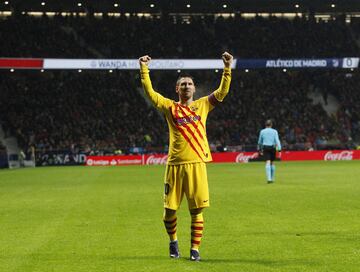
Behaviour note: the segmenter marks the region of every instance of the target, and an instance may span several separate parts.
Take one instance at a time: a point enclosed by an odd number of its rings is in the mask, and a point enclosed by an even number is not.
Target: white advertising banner
[[[131,70],[139,70],[139,63],[137,59],[44,59],[44,63],[43,68],[47,69],[105,69],[110,70],[108,69]],[[153,59],[150,63],[150,69],[155,70],[177,70],[182,69],[186,70],[197,69],[223,69],[223,63],[221,59]],[[236,66],[236,59],[232,64],[233,70]]]

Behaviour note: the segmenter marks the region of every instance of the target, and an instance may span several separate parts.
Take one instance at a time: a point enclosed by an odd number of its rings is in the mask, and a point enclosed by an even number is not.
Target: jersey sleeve
[[[149,73],[149,70],[147,66],[141,63],[140,68],[141,80],[144,91],[145,94],[154,106],[159,110],[163,112],[171,106],[172,102],[173,101],[167,98],[166,98],[159,93],[153,89],[152,84]]]
[[[204,105],[204,109],[208,112],[210,112],[213,108],[214,110],[214,106],[211,103],[209,99],[209,96],[203,96],[205,97],[201,97],[198,101],[202,101],[200,102]]]
[[[225,97],[228,93],[230,88],[231,78],[231,68],[225,67],[223,71],[223,72],[220,84],[218,88],[211,94],[208,97],[209,100],[212,105],[215,106],[220,102],[222,102]]]

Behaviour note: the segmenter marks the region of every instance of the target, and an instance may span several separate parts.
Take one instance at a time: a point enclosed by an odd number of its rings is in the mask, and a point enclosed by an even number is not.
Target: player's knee
[[[163,216],[163,220],[166,220],[175,216],[176,214],[176,210],[166,209],[165,208]]]
[[[197,208],[195,209],[191,209],[190,212],[191,215],[196,215],[202,213],[203,208]]]

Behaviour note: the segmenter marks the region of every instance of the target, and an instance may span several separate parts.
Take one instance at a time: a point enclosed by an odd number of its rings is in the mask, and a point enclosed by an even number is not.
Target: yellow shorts
[[[209,206],[209,195],[206,164],[202,162],[198,163],[194,163],[175,165],[167,165],[166,168],[164,181],[165,185],[164,198],[164,207],[169,209],[176,210],[179,208],[184,194],[186,195],[189,209],[201,208]]]

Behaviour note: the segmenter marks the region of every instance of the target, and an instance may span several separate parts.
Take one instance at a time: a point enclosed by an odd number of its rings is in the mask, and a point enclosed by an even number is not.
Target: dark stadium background
[[[21,58],[92,58],[135,59],[144,54],[149,54],[155,58],[204,58],[217,59],[225,49],[239,59],[275,58],[330,58],[359,57],[360,37],[360,1],[124,1],[0,1],[0,57]],[[1,85],[0,98],[0,121],[3,129],[1,149],[2,166],[6,166],[7,155],[29,159],[35,155],[39,166],[46,160],[46,164],[52,164],[55,159],[47,160],[53,154],[124,154],[166,152],[168,135],[163,119],[143,98],[137,71],[21,70],[1,69],[0,74]],[[214,153],[227,150],[242,151],[255,151],[258,133],[266,118],[273,118],[285,150],[357,149],[359,145],[360,125],[359,117],[360,93],[358,89],[360,81],[358,69],[263,69],[251,70],[239,69],[234,71],[231,91],[225,102],[208,117],[208,138]],[[217,87],[221,71],[204,70],[191,72],[195,78],[199,95],[205,95]],[[166,96],[175,99],[174,83],[178,75],[176,71],[152,71],[154,86]],[[10,138],[18,144],[19,154],[7,154],[5,140]],[[48,16],[41,12],[52,12]]]
[[[225,271],[286,272],[359,271],[360,157],[360,0],[231,0],[142,0],[76,0],[0,0],[0,272],[93,272]],[[208,94],[218,86],[222,71],[221,54],[225,51],[232,53],[235,59],[230,92],[222,104],[208,115],[207,132],[214,160],[221,163],[207,163],[211,207],[204,212],[205,229],[200,251],[202,260],[198,263],[189,262],[190,216],[185,200],[178,212],[177,225],[181,258],[174,260],[169,258],[169,241],[162,221],[165,165],[167,158],[168,133],[165,120],[144,97],[138,69],[126,70],[110,66],[100,70],[97,64],[102,60],[112,60],[116,63],[137,65],[139,57],[149,53],[156,64],[167,59],[179,64],[184,59],[192,59],[196,65],[206,59],[218,61],[221,66],[196,70],[157,70],[151,66],[152,85],[162,94],[177,100],[174,83],[181,72],[189,73],[195,78],[196,98]],[[256,145],[259,132],[267,118],[272,118],[279,133],[283,149],[277,158],[275,183],[267,183],[264,162],[247,162],[259,159]],[[69,59],[72,69],[52,69],[43,62],[51,60],[62,63],[60,59]],[[87,67],[76,67],[74,59],[87,59]],[[31,64],[32,69],[19,69],[14,66]],[[290,67],[293,63],[302,64],[302,68]]]

